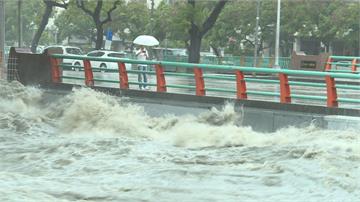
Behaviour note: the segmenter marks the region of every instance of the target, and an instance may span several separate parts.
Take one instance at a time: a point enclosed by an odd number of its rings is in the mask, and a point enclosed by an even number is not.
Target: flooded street
[[[357,131],[350,128],[346,131],[324,130],[311,126],[304,128],[286,128],[273,133],[259,133],[248,127],[243,127],[238,125],[242,118],[235,112],[231,104],[224,106],[222,110],[214,109],[196,116],[189,114],[181,116],[166,114],[160,117],[152,117],[146,114],[143,106],[85,88],[75,89],[70,94],[50,102],[44,98],[42,90],[32,87],[25,87],[16,82],[10,83],[0,80],[0,201],[240,201],[337,201],[352,202],[360,200],[360,137]]]

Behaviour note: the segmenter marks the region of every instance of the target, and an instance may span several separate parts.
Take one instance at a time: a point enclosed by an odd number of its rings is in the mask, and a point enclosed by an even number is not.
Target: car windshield
[[[66,51],[68,54],[81,55],[83,54],[81,50],[82,49],[76,48],[66,48]]]
[[[123,58],[125,57],[125,54],[123,53],[109,53],[108,56],[110,57]]]

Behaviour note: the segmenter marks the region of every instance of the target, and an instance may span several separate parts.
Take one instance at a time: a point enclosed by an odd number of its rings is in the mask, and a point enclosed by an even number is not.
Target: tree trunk
[[[100,24],[96,26],[97,28],[96,44],[95,49],[98,50],[102,48],[103,42],[103,29],[102,24]]]
[[[194,22],[194,19],[191,20],[191,27],[189,31],[190,39],[190,44],[188,48],[189,54],[188,62],[191,63],[199,63],[200,59],[200,53],[201,43],[202,39],[206,34],[214,25],[221,11],[224,7],[227,2],[227,0],[219,0],[215,7],[212,11],[208,18],[204,21],[200,29]],[[195,7],[195,0],[188,0],[189,5],[191,5],[194,9]]]
[[[215,47],[215,45],[211,44],[210,45],[210,46],[212,49],[214,53],[217,57],[221,57],[221,53],[219,49],[220,48]]]
[[[200,52],[202,37],[199,32],[195,32],[190,34],[190,44],[188,49],[189,53],[188,63],[199,63],[200,61]]]
[[[112,21],[111,16],[111,12],[113,12],[117,7],[117,6],[120,2],[119,0],[113,1],[113,6],[107,12],[107,17],[103,20],[100,19],[100,16],[103,5],[103,0],[97,0],[97,3],[95,9],[92,11],[86,8],[83,0],[77,0],[76,3],[77,7],[82,9],[87,15],[91,16],[94,21],[97,30],[96,37],[96,42],[95,49],[98,50],[102,48],[103,42],[103,25],[107,23]]]
[[[31,51],[34,53],[36,53],[36,50],[42,34],[45,29],[45,28],[48,23],[48,21],[52,11],[52,6],[46,5],[45,13],[43,14],[42,18],[41,23],[32,41],[31,46]]]

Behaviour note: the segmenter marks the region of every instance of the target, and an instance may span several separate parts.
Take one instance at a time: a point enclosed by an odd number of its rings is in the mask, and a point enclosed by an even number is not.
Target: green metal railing
[[[257,57],[257,63],[255,66],[254,61],[254,57],[252,56],[224,56],[220,57],[212,56],[200,56],[200,63],[204,64],[223,65],[245,66],[250,67],[274,67],[275,57]],[[186,63],[188,60],[188,56],[180,55],[164,55],[157,59],[159,59],[163,61],[176,62],[181,62]],[[290,66],[291,58],[289,57],[279,57],[279,66],[283,69],[288,69]],[[127,58],[136,59],[136,58],[135,54],[129,54],[128,53]]]
[[[258,57],[257,59],[257,63],[255,66],[254,61],[254,57],[252,56],[226,56],[222,57],[208,56],[201,56],[200,59],[200,63],[204,64],[225,65],[243,66],[252,67],[256,66],[257,67],[272,67],[274,66],[275,58],[273,57]],[[165,55],[162,59],[163,61],[178,62],[187,62],[188,57],[187,56],[183,56]],[[279,59],[279,63],[280,67],[284,69],[288,69],[290,65],[291,58],[289,57],[280,57]]]
[[[352,56],[329,56],[329,57],[326,63],[325,70],[327,71],[343,73],[360,73],[360,72],[358,69],[359,66],[360,68],[360,57]]]
[[[349,73],[309,71],[284,69],[246,67],[230,65],[221,65],[199,64],[164,61],[141,61],[123,58],[104,58],[80,56],[72,56],[56,54],[51,56],[53,82],[60,82],[63,78],[72,79],[84,79],[87,86],[93,86],[98,82],[119,83],[121,89],[129,89],[131,85],[135,85],[144,84],[157,87],[157,92],[167,92],[167,88],[173,88],[195,90],[196,95],[201,96],[205,96],[207,92],[217,92],[234,94],[235,93],[238,99],[248,99],[248,96],[271,96],[279,97],[281,103],[291,103],[292,98],[312,101],[326,101],[328,107],[338,107],[338,102],[349,103],[360,103],[360,99],[345,97],[338,98],[337,89],[343,89],[352,90],[358,92],[360,89],[360,84],[335,84],[335,80],[339,78],[350,80],[354,82],[359,82],[360,74]],[[300,86],[320,88],[324,88],[323,92],[327,96],[321,96],[318,92],[312,93],[316,95],[302,94],[296,94],[291,92],[291,86]],[[128,74],[138,74],[143,73],[156,75],[156,83],[144,83],[136,81],[129,81]],[[234,81],[235,88],[205,87],[205,79],[213,79],[221,81]],[[190,85],[168,84],[165,79],[169,77],[182,77],[194,79],[194,85]],[[99,79],[93,78],[92,73],[96,71],[101,71],[115,73],[119,73],[119,80]],[[277,85],[279,90],[275,92],[266,90],[247,90],[247,87],[251,87],[252,83],[260,83]],[[90,61],[97,61],[118,63],[118,69],[106,69],[91,67]],[[154,66],[155,71],[126,70],[124,63],[150,65]],[[84,73],[84,77],[61,76],[61,70],[72,70],[79,67]],[[325,82],[305,81],[289,81],[288,76],[302,76],[317,77]],[[84,67],[62,64],[58,59],[65,59],[84,60]],[[278,75],[278,79],[244,77],[246,73],[261,73],[271,75]],[[165,72],[162,66],[169,66],[184,69],[182,72]],[[219,70],[227,72],[227,74],[220,74],[214,75],[202,74],[207,70]],[[229,72],[233,72],[232,76]]]

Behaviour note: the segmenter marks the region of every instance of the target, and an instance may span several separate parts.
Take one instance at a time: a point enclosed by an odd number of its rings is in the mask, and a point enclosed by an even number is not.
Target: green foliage
[[[256,2],[252,1],[245,1],[239,2],[235,1],[228,4],[220,15],[218,20],[214,27],[210,32],[206,39],[204,44],[208,43],[213,45],[217,47],[226,47],[226,51],[236,55],[242,54],[243,52],[240,47],[240,43],[243,42],[247,45],[246,36],[251,36],[254,32],[256,12],[255,11]]]
[[[201,30],[203,23],[210,13],[217,1],[197,1],[194,8],[184,0],[179,0],[172,4],[162,3],[154,10],[153,16],[145,1],[123,1],[112,14],[112,22],[105,24],[104,29],[110,28],[122,38],[131,41],[139,34],[150,34],[155,36],[160,40],[161,46],[175,47],[184,48],[189,40],[189,29],[192,20]],[[296,1],[282,1],[281,20],[281,41],[280,45],[284,53],[288,54],[295,37],[317,39],[328,45],[336,41],[342,41],[347,46],[356,47],[359,43],[359,26],[360,4],[356,2],[347,2],[340,0],[319,1],[309,0],[300,0]],[[225,47],[226,53],[239,55],[252,54],[254,45],[254,35],[256,19],[256,1],[252,0],[230,1],[221,13],[214,26],[205,37],[202,44],[203,50],[208,50],[210,45],[217,47]],[[77,7],[74,0],[70,0],[70,4],[67,10],[54,9],[54,16],[56,16],[55,24],[59,31],[58,42],[70,36],[75,36],[94,40],[96,35],[94,20]],[[274,45],[275,37],[276,11],[276,0],[262,0],[260,12],[260,29],[259,36],[260,50]],[[45,7],[43,2],[39,0],[22,1],[23,31],[23,40],[25,44],[29,44],[37,26],[40,22]],[[6,42],[13,44],[17,41],[17,1],[7,0],[5,4],[6,10]],[[101,19],[105,18],[109,9],[113,4],[114,0],[104,0],[101,15]],[[40,43],[48,43],[54,40],[51,32],[45,31]],[[88,9],[93,10],[96,4],[95,0],[88,0],[84,3]]]
[[[95,30],[95,25],[91,17],[87,15],[80,9],[76,7],[75,1],[71,1],[69,5],[67,10],[62,11],[57,17],[54,23],[58,28],[59,32],[58,36],[60,41],[72,36],[75,35],[82,38],[89,39],[94,39],[96,33]]]
[[[317,39],[328,45],[332,42],[339,40],[355,47],[354,43],[358,45],[359,35],[360,4],[356,2],[346,2],[339,0],[324,1],[304,0],[300,1],[282,1],[281,8],[281,19],[280,48],[282,48],[284,54],[290,54],[292,43],[296,37]],[[226,47],[226,52],[237,55],[247,53],[251,53],[253,48],[253,33],[255,32],[256,12],[256,1],[234,1],[225,7],[218,20],[207,39],[208,43],[222,47]],[[265,49],[264,42],[272,46],[275,42],[276,14],[277,6],[275,1],[270,1],[262,0],[260,12],[260,30],[259,37],[260,43]],[[239,44],[242,42],[244,47],[241,49]]]
[[[41,14],[38,13],[43,12],[45,7],[43,3],[36,0],[29,0],[25,1],[22,1],[22,12],[21,12],[23,24],[23,43],[26,45],[30,45],[33,35],[37,26],[40,22],[41,18]],[[8,45],[14,45],[18,40],[18,1],[5,1],[5,31],[6,41]]]
[[[150,34],[152,28],[151,26],[150,11],[147,7],[146,3],[142,2],[134,1],[130,1],[125,6],[121,8],[116,10],[113,15],[113,21],[109,25],[114,31],[114,32],[118,33],[120,37],[127,39],[131,41],[138,35],[146,34]],[[130,33],[126,33],[126,29]]]

